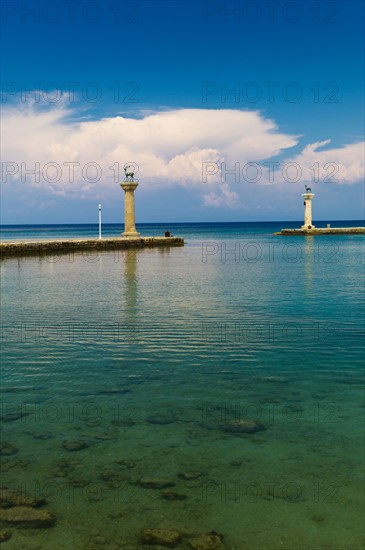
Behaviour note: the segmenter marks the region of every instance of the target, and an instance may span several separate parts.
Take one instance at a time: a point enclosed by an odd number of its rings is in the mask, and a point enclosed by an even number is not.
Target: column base
[[[315,226],[313,225],[302,225],[301,228],[303,230],[308,230],[315,229]]]
[[[121,235],[122,237],[131,239],[136,238],[140,238],[140,233],[136,231],[134,232],[123,232]]]

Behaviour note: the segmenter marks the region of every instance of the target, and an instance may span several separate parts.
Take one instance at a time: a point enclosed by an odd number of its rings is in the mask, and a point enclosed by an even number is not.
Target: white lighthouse
[[[306,192],[302,195],[304,199],[304,225],[302,225],[301,229],[306,230],[314,229],[315,227],[312,223],[312,200],[315,196],[312,192],[310,187],[305,186],[306,190]]]

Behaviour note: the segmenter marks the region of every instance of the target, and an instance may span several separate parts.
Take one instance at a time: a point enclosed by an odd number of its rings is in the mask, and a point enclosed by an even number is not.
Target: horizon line
[[[248,221],[241,220],[237,221],[184,221],[186,222],[178,221],[167,221],[145,222],[139,222],[135,225],[149,225],[164,224],[168,225],[179,224],[229,224],[229,223],[233,224],[272,223],[302,223],[302,220],[252,220]],[[0,228],[7,227],[13,227],[36,226],[40,227],[45,226],[57,226],[61,225],[65,226],[75,225],[79,226],[86,225],[98,225],[98,222],[60,222],[58,223],[22,223],[0,224]],[[358,222],[360,221],[365,223],[365,219],[329,219],[324,220],[314,220],[315,223],[347,222]],[[102,223],[103,226],[112,225],[124,225],[124,221],[119,221],[117,222],[106,222]]]

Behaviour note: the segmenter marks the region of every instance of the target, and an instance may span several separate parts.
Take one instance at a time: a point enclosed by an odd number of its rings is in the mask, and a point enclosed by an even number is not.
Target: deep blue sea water
[[[196,239],[216,236],[220,238],[231,238],[246,234],[254,234],[271,233],[284,228],[299,228],[302,222],[282,222],[231,222],[219,223],[213,222],[191,223],[152,223],[138,224],[138,230],[145,236],[155,236],[164,234],[165,230],[170,229],[175,235],[182,235],[188,239]],[[54,225],[0,225],[0,240],[22,240],[76,238],[98,238],[98,224],[52,224]],[[113,237],[120,236],[124,229],[122,224],[102,224],[102,237]],[[341,227],[364,226],[365,221],[330,221],[331,227]],[[318,227],[326,227],[327,222],[315,222]]]
[[[356,550],[363,547],[364,395],[364,235],[296,237],[272,236],[283,227],[299,227],[299,223],[267,223],[197,224],[139,224],[142,235],[161,235],[166,229],[186,239],[185,247],[5,259],[1,263],[2,299],[1,465],[3,486],[48,500],[46,508],[56,515],[57,525],[48,529],[11,528],[12,536],[5,546],[10,549],[142,549],[141,530],[148,528],[175,529],[184,535],[178,550],[192,548],[188,540],[212,530],[223,535],[226,550]],[[97,225],[80,226],[2,226],[2,239],[21,240],[97,236]],[[123,229],[118,225],[103,226],[103,236],[117,236]],[[145,487],[158,479],[172,486],[167,488]],[[355,226],[363,222],[332,222],[331,226]]]

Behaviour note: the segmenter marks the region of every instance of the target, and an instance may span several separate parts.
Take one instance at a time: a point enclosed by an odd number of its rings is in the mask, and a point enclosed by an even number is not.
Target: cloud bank
[[[240,204],[242,185],[237,185],[237,176],[227,176],[221,171],[237,169],[241,183],[254,181],[258,184],[272,184],[269,171],[265,163],[299,144],[299,137],[280,132],[277,124],[257,111],[190,109],[173,110],[148,114],[138,119],[119,116],[94,120],[75,121],[74,114],[65,101],[46,108],[31,102],[3,109],[2,181],[6,186],[18,182],[28,186],[40,188],[50,195],[61,195],[77,197],[97,196],[100,191],[105,195],[123,179],[123,165],[133,162],[138,170],[137,176],[149,187],[174,186],[188,187],[201,196],[203,205],[236,207]],[[301,167],[297,178],[290,176],[290,182],[300,183],[313,181],[316,177],[321,181],[339,184],[353,184],[364,178],[363,143],[356,143],[337,148],[322,149],[330,144],[330,140],[306,145],[300,154],[289,156],[285,163],[296,163]],[[264,167],[256,181],[242,168],[250,164],[259,164]],[[288,180],[279,168],[274,183],[288,184]],[[212,174],[204,179],[203,172],[209,164]]]

